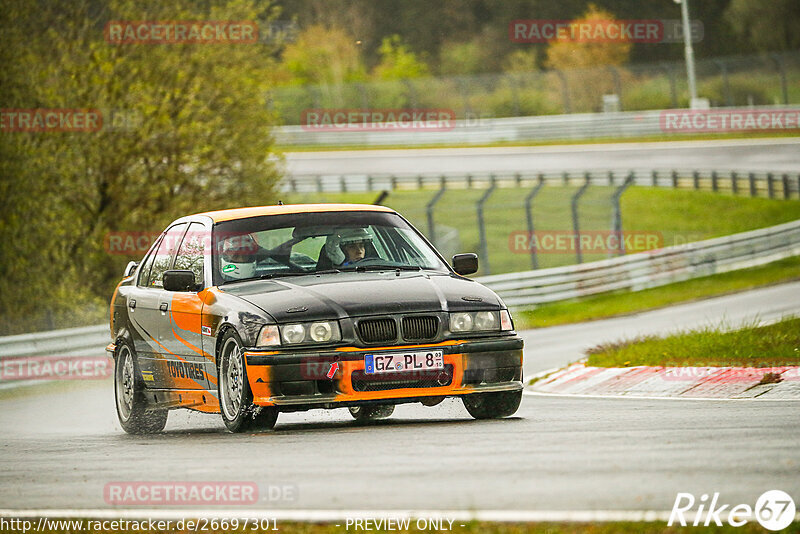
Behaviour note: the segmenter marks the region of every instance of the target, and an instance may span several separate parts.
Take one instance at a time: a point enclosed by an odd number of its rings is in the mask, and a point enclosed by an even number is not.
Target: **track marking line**
[[[557,393],[549,393],[532,391],[526,389],[522,391],[524,395],[535,396],[566,397],[586,398],[597,399],[618,399],[651,400],[691,401],[737,402],[742,401],[775,402],[800,401],[798,398],[775,399],[749,398],[723,398],[701,397],[672,397],[650,396],[618,395],[603,395],[581,394]]]

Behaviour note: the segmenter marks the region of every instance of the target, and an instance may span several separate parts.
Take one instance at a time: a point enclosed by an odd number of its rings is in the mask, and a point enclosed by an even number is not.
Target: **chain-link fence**
[[[685,64],[681,61],[558,71],[554,70],[450,77],[435,77],[329,85],[313,85],[276,88],[270,97],[270,104],[285,125],[302,124],[303,111],[310,109],[340,108],[359,109],[451,109],[458,119],[529,116],[607,111],[629,111],[689,107]],[[783,105],[800,102],[800,52],[777,54],[725,57],[696,61],[699,96],[709,99],[711,106]]]

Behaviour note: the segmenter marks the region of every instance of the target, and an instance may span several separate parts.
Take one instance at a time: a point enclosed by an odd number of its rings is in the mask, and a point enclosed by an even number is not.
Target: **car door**
[[[197,292],[206,286],[205,273],[205,260],[210,244],[210,230],[199,222],[192,222],[178,247],[172,269],[191,270],[199,287],[190,291],[162,291],[159,303],[159,341],[163,348],[163,355],[167,373],[170,379],[170,387],[178,389],[209,389],[209,383],[205,370],[206,358],[202,345],[201,317],[203,301]]]
[[[164,358],[166,350],[162,342],[163,318],[169,308],[163,304],[165,299],[162,279],[163,273],[171,267],[177,247],[189,223],[179,223],[168,228],[142,270],[137,287],[132,293],[132,299],[129,299],[129,315],[132,326],[136,331],[139,342],[135,344],[140,368],[145,385],[155,388],[171,388],[171,382]]]

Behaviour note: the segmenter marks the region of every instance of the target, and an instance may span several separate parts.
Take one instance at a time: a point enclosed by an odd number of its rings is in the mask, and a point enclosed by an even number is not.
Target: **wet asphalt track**
[[[516,417],[498,421],[472,421],[458,401],[450,400],[432,409],[413,404],[399,407],[392,418],[369,427],[356,427],[345,410],[282,415],[274,432],[251,435],[228,435],[217,416],[173,411],[164,434],[146,437],[126,436],[115,421],[112,382],[40,385],[0,400],[0,508],[108,508],[102,495],[106,483],[126,481],[245,481],[259,484],[261,502],[244,508],[278,509],[375,510],[407,509],[466,510],[670,510],[678,492],[721,493],[721,502],[752,504],[764,490],[781,489],[800,498],[800,402],[711,401],[573,398],[526,395]],[[661,332],[725,318],[731,326],[757,316],[766,321],[800,310],[800,282],[617,319],[526,332],[526,375],[570,362],[591,344],[641,333]],[[270,486],[290,488],[291,498],[270,500]]]
[[[800,168],[800,138],[779,138],[681,142],[601,144],[595,145],[429,149],[368,150],[320,152],[290,152],[286,154],[286,170],[292,174],[367,174],[440,173],[547,172],[619,169],[708,169],[745,171],[756,170],[797,172]]]

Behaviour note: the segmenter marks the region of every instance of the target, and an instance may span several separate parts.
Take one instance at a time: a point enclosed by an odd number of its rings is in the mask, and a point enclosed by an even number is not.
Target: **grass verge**
[[[438,143],[422,145],[352,145],[276,145],[276,150],[282,152],[350,151],[359,150],[402,150],[415,149],[501,147],[519,147],[608,144],[654,142],[720,140],[762,138],[790,138],[798,136],[795,131],[766,131],[764,132],[744,132],[713,134],[692,134],[643,136],[634,138],[624,137],[617,137],[582,139],[561,139],[542,141],[531,140],[519,141],[504,141],[472,144],[466,145],[462,143]]]
[[[793,257],[762,266],[703,277],[636,292],[620,291],[584,298],[542,305],[534,310],[523,310],[515,313],[516,326],[520,329],[545,327],[600,319],[640,312],[689,301],[741,291],[763,286],[800,279],[800,257]]]
[[[647,337],[600,345],[589,350],[587,365],[597,367],[656,366],[695,366],[728,367],[732,366],[763,367],[790,365],[800,365],[800,318],[793,317],[765,326],[749,325],[731,332],[723,325],[679,333],[665,337]]]

